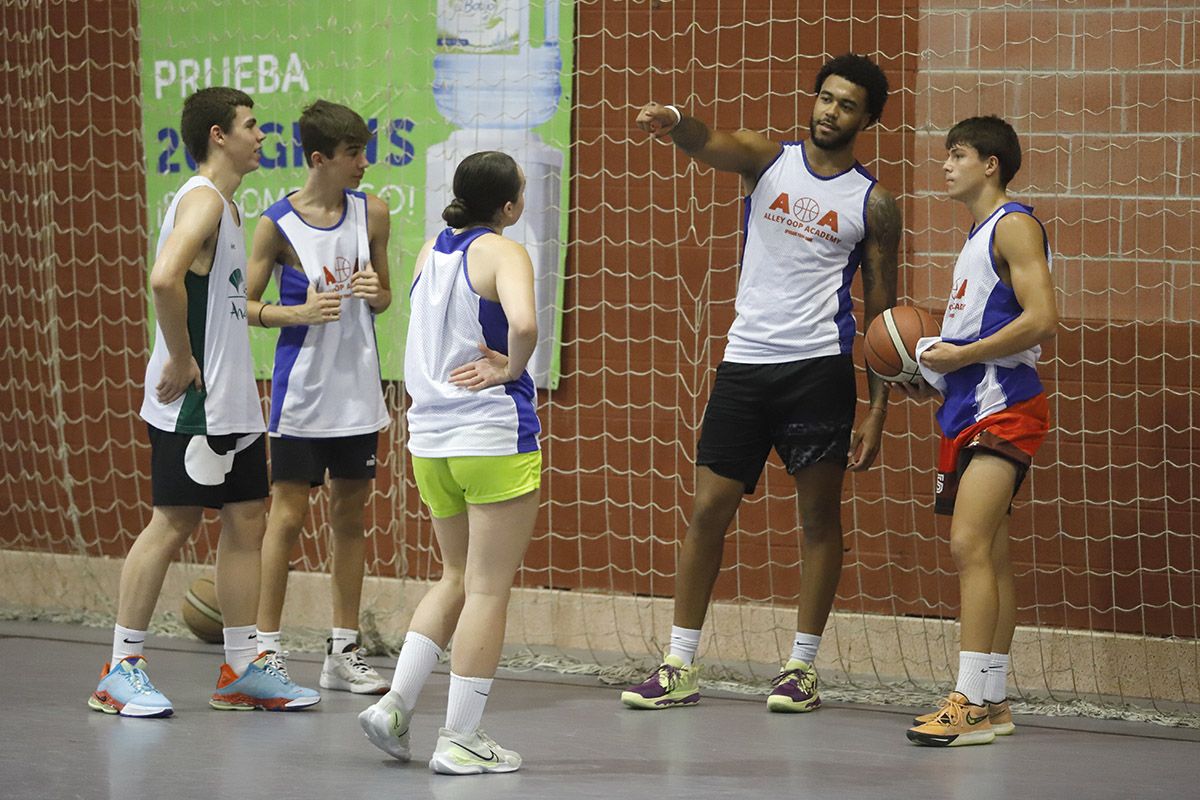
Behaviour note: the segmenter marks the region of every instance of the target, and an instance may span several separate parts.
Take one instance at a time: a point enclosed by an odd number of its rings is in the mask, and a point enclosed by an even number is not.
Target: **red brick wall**
[[[1200,282],[1194,261],[1197,65],[1195,11],[1149,7],[1095,11],[1038,2],[1020,10],[980,12],[977,3],[882,2],[868,11],[850,2],[823,2],[820,12],[790,20],[796,6],[759,0],[722,8],[713,0],[694,4],[582,3],[578,9],[575,145],[563,383],[542,405],[548,467],[543,512],[522,579],[524,585],[668,595],[691,502],[693,448],[711,379],[732,314],[741,213],[737,180],[697,166],[631,128],[634,109],[649,98],[672,101],[721,128],[751,127],[782,139],[803,137],[813,77],[826,55],[852,49],[877,56],[896,89],[881,124],[861,138],[860,158],[902,199],[908,231],[901,294],[938,309],[967,219],[937,194],[942,132],[958,117],[991,111],[1009,117],[1022,133],[1028,159],[1012,190],[1033,202],[1052,235],[1064,325],[1045,366],[1058,429],[1019,499],[1012,524],[1025,623],[1195,636],[1197,576],[1195,334]],[[0,362],[0,544],[65,552],[121,554],[148,516],[148,452],[136,414],[147,347],[144,304],[145,216],[133,3],[5,6],[4,118],[2,198],[5,205],[0,265],[5,357]],[[889,613],[954,615],[958,597],[948,550],[929,510],[934,444],[930,407],[893,406],[878,468],[846,481],[847,566],[838,606]],[[773,461],[757,494],[744,504],[717,590],[720,597],[792,603],[797,593],[799,542],[791,481]],[[379,488],[371,513],[375,573],[424,575],[434,568],[428,521],[421,514],[393,433],[384,448]],[[311,537],[302,545],[306,565],[321,564],[325,550]],[[204,557],[213,531],[207,530],[189,557]]]

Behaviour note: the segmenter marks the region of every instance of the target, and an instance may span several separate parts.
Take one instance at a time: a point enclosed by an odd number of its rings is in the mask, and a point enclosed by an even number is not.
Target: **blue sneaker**
[[[223,664],[215,692],[210,701],[210,707],[221,710],[253,710],[259,708],[272,711],[298,710],[318,703],[321,698],[317,691],[299,686],[291,680],[281,656],[273,651],[268,651],[259,654],[239,678],[228,664]]]
[[[145,671],[146,661],[141,655],[133,655],[122,659],[112,668],[106,663],[101,673],[101,680],[88,701],[89,707],[99,712],[129,717],[150,718],[171,716],[173,708],[169,700],[154,687]]]

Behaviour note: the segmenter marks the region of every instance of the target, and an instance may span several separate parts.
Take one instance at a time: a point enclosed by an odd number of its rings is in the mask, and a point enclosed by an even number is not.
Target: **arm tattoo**
[[[868,248],[868,257],[864,262],[863,278],[865,294],[870,294],[875,288],[877,278],[882,280],[882,288],[893,301],[896,293],[898,253],[902,227],[902,221],[899,208],[891,194],[877,185],[869,197],[867,210],[868,228],[868,244],[874,246]]]

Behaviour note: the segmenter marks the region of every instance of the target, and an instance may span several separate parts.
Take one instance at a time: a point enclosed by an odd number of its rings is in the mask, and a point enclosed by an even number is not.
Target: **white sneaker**
[[[390,683],[382,678],[365,660],[357,644],[352,644],[342,653],[337,654],[327,653],[318,684],[325,689],[346,691],[356,694],[384,694],[390,689]]]
[[[434,753],[429,763],[430,770],[437,774],[459,775],[515,772],[522,764],[521,756],[513,751],[502,748],[479,728],[471,735],[463,735],[447,728],[441,728]]]
[[[390,693],[358,715],[359,723],[368,739],[377,747],[398,760],[406,762],[410,760],[410,744],[409,725],[411,718],[411,712],[406,712],[398,700]]]

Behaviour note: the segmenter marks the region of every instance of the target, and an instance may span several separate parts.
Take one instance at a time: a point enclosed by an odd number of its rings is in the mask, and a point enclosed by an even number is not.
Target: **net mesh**
[[[901,300],[940,310],[968,218],[939,194],[943,134],[959,117],[1002,114],[1021,132],[1026,158],[1010,190],[1034,206],[1051,234],[1063,327],[1042,361],[1055,427],[1014,507],[1011,529],[1021,624],[1012,650],[1016,694],[1041,709],[1105,715],[1140,713],[1163,722],[1195,725],[1200,694],[1196,369],[1200,275],[1196,263],[1197,11],[1181,2],[827,2],[797,13],[795,2],[618,3],[584,0],[576,4],[571,194],[561,385],[540,399],[546,458],[543,506],[510,621],[511,666],[547,666],[624,681],[657,660],[668,634],[678,545],[692,505],[694,442],[733,310],[742,217],[737,179],[696,164],[633,129],[633,110],[649,99],[671,102],[720,129],[749,128],[786,140],[805,136],[814,75],[826,58],[852,49],[878,59],[895,89],[881,123],[860,137],[859,158],[900,198],[905,224]],[[9,2],[1,6],[7,43],[3,69],[0,367],[0,583],[7,616],[50,615],[108,625],[115,605],[113,566],[149,518],[148,446],[138,410],[147,349],[145,143],[140,132],[139,8],[132,3]],[[846,563],[834,615],[818,660],[833,697],[924,703],[953,678],[958,587],[944,529],[930,512],[936,438],[930,406],[893,404],[876,468],[846,480]],[[700,655],[729,686],[759,692],[789,650],[800,577],[801,536],[791,480],[773,458],[731,533]],[[439,568],[431,528],[404,463],[400,423],[381,438],[379,476],[367,513],[370,539],[365,627],[378,648],[396,645],[415,596]],[[297,579],[328,567],[326,497],[319,496],[294,562]],[[217,529],[210,519],[180,558],[185,580],[210,561]],[[430,8],[382,9],[374,23],[399,30],[434,13]],[[227,32],[253,49],[253,3],[212,3],[251,22]],[[155,626],[175,631],[180,586],[168,585]],[[388,406],[401,419],[402,389],[387,385]],[[209,45],[178,31],[180,48]],[[377,53],[372,67],[387,71],[389,54]]]

